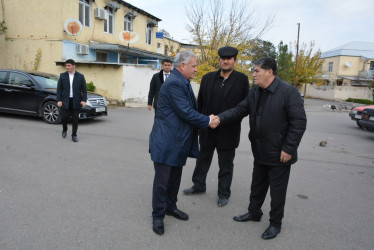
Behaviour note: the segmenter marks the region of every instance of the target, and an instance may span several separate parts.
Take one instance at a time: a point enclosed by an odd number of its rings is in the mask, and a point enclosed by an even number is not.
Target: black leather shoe
[[[175,217],[177,219],[185,221],[189,219],[188,215],[182,211],[178,209],[176,209],[172,211],[166,211],[166,215],[169,215]]]
[[[281,231],[281,227],[269,226],[262,235],[262,239],[266,240],[275,238],[280,232]]]
[[[163,220],[153,220],[153,230],[156,234],[161,235],[165,234],[164,233],[164,225]]]
[[[241,215],[233,217],[233,220],[240,222],[253,221],[257,222],[261,220],[261,217],[256,217],[252,215],[252,214],[248,212],[248,213]]]
[[[66,138],[67,134],[67,131],[62,131],[62,138]]]
[[[72,136],[72,141],[74,142],[78,142],[78,137],[76,136]]]
[[[218,207],[222,207],[226,205],[228,202],[228,198],[219,198],[218,201]]]
[[[185,195],[191,195],[196,194],[205,193],[205,190],[203,191],[198,190],[194,188],[194,186],[193,186],[190,188],[184,189],[183,191]]]

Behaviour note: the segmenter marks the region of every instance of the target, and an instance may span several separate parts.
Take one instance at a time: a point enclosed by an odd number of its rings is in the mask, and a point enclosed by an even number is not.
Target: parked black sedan
[[[24,71],[4,69],[0,69],[0,112],[5,112],[42,117],[45,122],[52,124],[60,123],[61,118],[59,109],[56,102],[56,91],[58,79],[56,75],[38,72]],[[91,93],[88,93],[87,98],[87,103],[86,107],[82,108],[79,115],[80,119],[85,119],[94,118],[107,115],[107,106],[105,98],[99,95]]]
[[[374,108],[367,108],[363,110],[361,114],[362,118],[361,116],[362,119],[358,121],[359,124],[362,129],[365,130],[374,132]]]

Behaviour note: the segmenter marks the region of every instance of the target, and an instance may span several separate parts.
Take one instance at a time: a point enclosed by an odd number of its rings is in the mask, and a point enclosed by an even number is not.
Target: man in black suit
[[[172,64],[171,60],[165,58],[162,62],[162,70],[158,73],[154,74],[151,80],[148,98],[148,111],[152,110],[152,104],[153,102],[153,107],[156,113],[157,107],[157,103],[160,89],[162,85],[171,72]]]
[[[297,162],[297,150],[306,128],[307,120],[302,99],[298,90],[292,85],[280,79],[277,75],[277,66],[276,61],[272,58],[262,58],[254,62],[253,79],[256,87],[252,88],[247,98],[240,103],[234,108],[226,111],[218,115],[221,125],[229,124],[234,120],[247,116],[249,114],[250,131],[248,136],[250,141],[254,159],[251,189],[250,197],[250,201],[247,213],[232,218],[239,222],[254,221],[259,222],[263,214],[261,209],[267,194],[269,187],[271,200],[270,205],[271,209],[269,213],[270,220],[270,224],[261,237],[266,240],[274,238],[280,233],[286,197],[286,193],[290,174],[291,165]]]
[[[196,166],[192,178],[194,185],[190,188],[183,190],[186,195],[201,193],[206,191],[206,179],[215,149],[217,150],[219,170],[218,179],[218,206],[221,207],[227,204],[231,193],[230,189],[233,175],[233,163],[235,155],[235,150],[239,145],[242,117],[231,123],[214,129],[209,128],[204,130],[200,130],[200,155],[196,162]],[[249,84],[248,77],[242,73],[235,71],[234,68],[237,62],[236,58],[238,53],[238,49],[231,47],[224,47],[217,50],[220,57],[219,61],[221,69],[204,75],[202,79],[198,96],[198,106],[199,112],[206,115],[217,114],[234,107],[244,99],[245,99],[249,91]]]
[[[69,117],[72,117],[72,142],[78,142],[77,132],[78,126],[79,112],[81,107],[85,107],[87,100],[87,95],[86,82],[83,74],[76,71],[75,70],[76,65],[74,60],[70,59],[66,61],[65,66],[67,71],[61,74],[58,81],[57,90],[57,104],[60,108],[62,125],[63,125],[62,137],[65,138],[67,134],[67,122]]]

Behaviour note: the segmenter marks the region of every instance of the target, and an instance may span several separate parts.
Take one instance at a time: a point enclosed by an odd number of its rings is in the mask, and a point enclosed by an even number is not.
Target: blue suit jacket
[[[75,71],[73,82],[73,109],[77,109],[81,108],[81,106],[80,102],[82,101],[86,102],[87,100],[87,95],[86,82],[83,74],[79,73],[80,72]],[[69,74],[66,70],[66,72],[60,74],[60,77],[58,81],[57,90],[57,102],[62,101],[63,105],[63,108],[68,109],[69,107],[70,85]]]
[[[150,135],[149,144],[152,161],[159,163],[177,167],[183,167],[186,163],[187,157],[197,158],[199,153],[198,142],[198,128],[207,128],[209,124],[210,118],[199,113],[196,100],[189,82],[177,69],[173,69],[171,74],[162,86],[159,95],[157,110],[153,127]]]

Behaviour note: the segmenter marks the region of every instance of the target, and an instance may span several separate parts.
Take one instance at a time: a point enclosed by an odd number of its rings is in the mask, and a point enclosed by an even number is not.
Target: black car
[[[374,132],[374,109],[372,108],[367,108],[363,110],[361,114],[361,120],[358,121],[359,124],[362,129],[365,130]]]
[[[61,119],[60,115],[60,111],[57,105],[56,98],[56,93],[58,78],[56,75],[38,72],[24,71],[4,69],[0,69],[0,112],[5,112],[42,117],[45,122],[52,124],[60,123]],[[99,95],[91,93],[87,93],[87,105],[81,109],[79,116],[80,119],[85,119],[94,118],[107,115],[107,106],[105,98]]]

